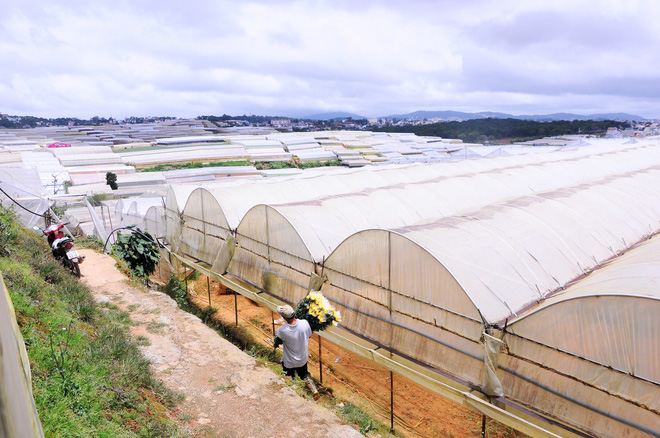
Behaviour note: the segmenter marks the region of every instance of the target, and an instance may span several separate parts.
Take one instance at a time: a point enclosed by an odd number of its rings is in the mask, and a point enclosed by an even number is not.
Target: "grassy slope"
[[[6,210],[0,208],[0,269],[12,300],[31,363],[33,394],[46,437],[135,437],[182,436],[174,419],[173,407],[177,397],[153,379],[149,372],[148,361],[141,356],[136,343],[129,336],[130,321],[127,314],[113,305],[98,306],[94,301],[88,288],[76,279],[53,259],[46,244],[32,233],[20,228]]]

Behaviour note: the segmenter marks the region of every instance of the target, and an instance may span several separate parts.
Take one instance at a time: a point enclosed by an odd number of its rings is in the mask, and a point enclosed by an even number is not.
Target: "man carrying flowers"
[[[286,323],[277,329],[274,344],[276,349],[281,343],[283,346],[282,365],[286,376],[293,378],[297,374],[305,383],[312,393],[315,400],[319,399],[320,395],[312,380],[311,376],[307,368],[307,363],[309,358],[308,345],[312,332],[309,322],[304,319],[297,319],[294,311],[292,307],[287,305],[277,307],[277,311],[284,319]]]

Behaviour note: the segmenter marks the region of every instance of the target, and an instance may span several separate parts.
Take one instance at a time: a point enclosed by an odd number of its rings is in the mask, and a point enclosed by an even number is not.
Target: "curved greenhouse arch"
[[[231,233],[227,220],[222,207],[214,195],[205,188],[196,188],[188,197],[181,215],[182,220],[181,231],[181,242],[180,251],[197,260],[212,265],[223,243]]]
[[[230,273],[266,291],[284,301],[294,305],[306,295],[311,273],[315,271],[315,263],[303,237],[296,228],[277,208],[265,204],[253,206],[245,215],[236,229],[237,248],[229,266]]]
[[[478,386],[483,364],[480,340],[483,324],[478,309],[445,266],[422,245],[405,236],[390,230],[372,229],[358,232],[350,236],[333,251],[325,262],[323,272],[328,279],[321,289],[342,314],[342,326],[386,348],[440,370],[447,371]]]

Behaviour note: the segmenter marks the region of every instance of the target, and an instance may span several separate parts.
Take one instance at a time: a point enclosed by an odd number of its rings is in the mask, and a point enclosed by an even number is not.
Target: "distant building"
[[[270,121],[270,125],[274,127],[281,128],[287,128],[291,126],[291,120],[289,119],[273,119]]]

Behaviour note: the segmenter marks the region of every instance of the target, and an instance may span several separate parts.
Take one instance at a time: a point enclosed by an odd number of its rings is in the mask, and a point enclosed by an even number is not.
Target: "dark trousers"
[[[286,376],[288,376],[292,378],[294,378],[296,374],[302,379],[303,379],[309,375],[309,373],[307,368],[307,364],[306,362],[303,366],[295,368],[288,368],[283,365],[285,364],[282,364],[282,366]]]

